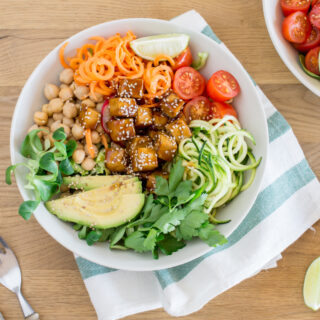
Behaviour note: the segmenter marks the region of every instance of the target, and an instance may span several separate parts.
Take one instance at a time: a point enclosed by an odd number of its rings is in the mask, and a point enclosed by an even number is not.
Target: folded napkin
[[[96,310],[99,320],[110,320],[122,318],[129,315],[161,307],[165,309],[170,315],[177,316],[187,315],[200,309],[211,299],[247,278],[251,277],[263,269],[275,267],[282,251],[295,241],[320,218],[320,184],[310,168],[298,143],[289,125],[257,86],[256,86],[264,106],[268,122],[270,146],[266,172],[261,190],[252,208],[245,219],[229,238],[227,244],[212,250],[202,257],[180,266],[155,272],[131,272],[112,269],[100,266],[77,256],[76,260],[93,304]],[[219,45],[224,46],[204,20],[198,13],[192,10],[181,15],[172,20],[173,22],[199,31],[216,41]]]

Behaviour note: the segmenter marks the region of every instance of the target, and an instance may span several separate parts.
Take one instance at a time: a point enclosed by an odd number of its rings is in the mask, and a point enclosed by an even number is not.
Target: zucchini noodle
[[[183,159],[183,166],[185,167],[184,180],[190,180],[194,190],[202,189],[208,195],[205,204],[205,212],[211,215],[211,219],[213,223],[225,223],[229,221],[219,221],[214,218],[217,209],[233,199],[242,191],[248,189],[254,180],[257,168],[262,159],[256,160],[247,143],[245,138],[255,144],[254,137],[247,131],[242,129],[238,120],[232,116],[226,116],[222,119],[213,119],[209,121],[195,120],[190,123],[190,127],[193,133],[192,137],[181,141],[179,148],[179,154]],[[250,172],[250,176],[244,185],[244,172]]]

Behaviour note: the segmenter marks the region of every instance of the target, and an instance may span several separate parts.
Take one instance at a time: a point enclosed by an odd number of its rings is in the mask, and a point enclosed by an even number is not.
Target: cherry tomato
[[[204,91],[205,87],[205,80],[203,76],[199,72],[194,69],[190,67],[183,67],[178,69],[175,73],[173,84],[173,89],[182,99],[186,100],[190,100],[196,97],[201,95]]]
[[[224,116],[229,115],[236,117],[237,117],[237,113],[235,109],[232,106],[232,105],[222,102],[213,102],[212,107],[213,118],[217,118],[222,119]]]
[[[221,70],[214,73],[209,80],[207,86],[207,93],[209,97],[216,101],[226,101],[231,99],[238,95],[240,91],[240,87],[236,79],[228,71]]]
[[[309,19],[312,25],[317,28],[320,29],[320,2],[319,2],[314,5],[309,14]]]
[[[308,70],[315,74],[320,75],[319,64],[319,58],[320,46],[317,47],[312,49],[307,53],[307,54],[305,58],[305,65]]]
[[[310,6],[310,0],[281,0],[280,4],[284,15],[287,16],[297,11],[301,11],[307,14]]]
[[[188,123],[193,120],[210,120],[212,117],[212,110],[210,101],[206,97],[202,96],[200,96],[193,99],[187,103],[183,110],[183,112]]]
[[[312,0],[311,7],[312,7],[320,1],[320,0]]]
[[[309,36],[305,42],[301,44],[293,44],[295,48],[301,52],[305,53],[314,48],[320,45],[320,30],[316,28],[313,28]]]
[[[296,43],[304,43],[307,39],[312,29],[311,25],[306,14],[302,12],[295,12],[286,17],[283,22],[282,27],[282,32],[285,39],[291,42]]]
[[[191,51],[189,47],[187,47],[181,54],[174,59],[175,63],[174,70],[176,70],[179,68],[189,66],[191,65],[193,59]]]

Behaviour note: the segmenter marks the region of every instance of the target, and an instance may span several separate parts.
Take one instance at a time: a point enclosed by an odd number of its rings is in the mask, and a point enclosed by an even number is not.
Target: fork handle
[[[38,313],[35,312],[26,300],[22,294],[20,290],[16,292],[16,295],[19,301],[22,311],[24,315],[25,320],[39,320],[39,316]]]

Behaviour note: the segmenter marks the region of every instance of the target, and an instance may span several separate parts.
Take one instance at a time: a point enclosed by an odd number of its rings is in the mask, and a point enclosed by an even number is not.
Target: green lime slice
[[[189,41],[189,35],[183,34],[160,34],[162,35],[150,36],[137,39],[130,42],[130,46],[137,55],[147,60],[154,60],[158,55],[162,54],[167,55],[173,58],[177,56],[184,50],[187,48]]]
[[[303,291],[304,300],[306,305],[313,310],[316,311],[320,309],[320,257],[315,260],[312,263],[308,269],[305,277]]]

